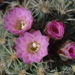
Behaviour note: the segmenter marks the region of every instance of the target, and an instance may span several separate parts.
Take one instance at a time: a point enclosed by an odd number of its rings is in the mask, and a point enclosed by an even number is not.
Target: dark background
[[[0,0],[0,10],[4,10],[8,4],[6,3],[2,3],[5,1],[9,1],[9,2],[13,0]]]
[[[4,10],[8,4],[6,3],[3,2],[5,1],[9,1],[7,2],[16,1],[14,0],[0,0],[0,10]],[[24,0],[19,0],[21,4],[21,2]]]

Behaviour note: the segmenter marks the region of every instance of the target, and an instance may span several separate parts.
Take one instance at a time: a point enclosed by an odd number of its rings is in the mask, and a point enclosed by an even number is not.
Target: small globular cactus
[[[75,9],[75,2],[74,0],[68,1],[70,0],[21,0],[23,1],[17,0],[13,1],[13,0],[11,2],[3,1],[4,3],[8,4],[7,6],[4,10],[0,11],[0,75],[74,75],[75,71],[75,32],[75,21],[74,23],[75,17],[75,13],[74,15]],[[72,41],[65,41],[69,39]]]

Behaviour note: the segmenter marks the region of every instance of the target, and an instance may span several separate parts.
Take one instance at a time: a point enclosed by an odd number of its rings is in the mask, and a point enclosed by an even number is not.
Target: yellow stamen
[[[38,52],[40,49],[40,44],[35,41],[30,43],[29,43],[28,47],[28,51],[33,54]]]
[[[16,26],[16,29],[19,30],[23,30],[26,26],[26,22],[22,20],[23,21],[18,22]]]

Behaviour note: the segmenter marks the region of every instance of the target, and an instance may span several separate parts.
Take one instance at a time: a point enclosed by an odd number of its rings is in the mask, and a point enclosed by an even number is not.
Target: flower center
[[[53,25],[52,30],[56,33],[58,33],[58,29],[54,26]]]
[[[40,44],[35,41],[30,43],[29,43],[28,47],[28,51],[33,54],[37,53],[40,49]]]
[[[73,49],[71,47],[69,50],[69,53],[73,53]]]
[[[26,22],[22,20],[23,21],[18,22],[16,26],[16,29],[19,30],[23,30],[26,26]]]

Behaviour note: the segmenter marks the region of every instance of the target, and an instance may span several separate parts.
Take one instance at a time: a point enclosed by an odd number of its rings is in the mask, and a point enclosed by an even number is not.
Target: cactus
[[[71,0],[24,0],[20,2],[20,0],[13,0],[10,2],[4,1],[5,4],[9,4],[8,5],[3,12],[1,9],[0,14],[0,75],[74,75],[75,71],[75,59],[70,59],[64,55],[62,54],[64,53],[59,54],[60,50],[59,52],[60,48],[66,47],[64,45],[64,43],[68,40],[72,40],[70,41],[75,42],[75,10],[75,1],[73,0],[69,1]],[[34,62],[30,64],[29,65],[25,63],[22,59],[23,58],[19,58],[17,54],[17,50],[15,49],[16,43],[17,38],[19,38],[19,36],[22,36],[23,39],[23,35],[16,35],[13,34],[5,29],[4,28],[4,23],[5,25],[4,18],[8,13],[10,11],[13,9],[15,8],[13,7],[23,7],[29,11],[30,10],[32,15],[34,19],[32,26],[27,32],[32,33],[34,33],[34,30],[40,30],[41,34],[41,35],[48,36],[48,38],[50,38],[50,40],[45,39],[50,43],[48,47],[48,55],[43,58],[42,59],[39,63]],[[47,30],[47,25],[53,20],[58,20],[56,21],[61,22],[65,25],[63,26],[65,30],[64,30],[65,32],[62,38],[58,40],[56,40],[50,37],[50,35],[48,35]],[[32,42],[29,47],[33,46],[32,49],[33,50],[37,49],[37,48],[36,44],[31,45],[32,44]],[[55,31],[56,31],[55,27],[54,30]],[[7,21],[8,23],[10,22],[8,21]],[[60,59],[62,58],[63,60]],[[37,40],[39,40],[38,38]],[[35,40],[34,42],[36,42]],[[33,52],[32,54],[34,54]],[[39,58],[39,55],[38,56]]]

